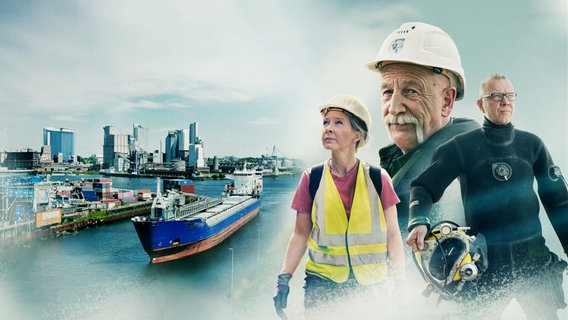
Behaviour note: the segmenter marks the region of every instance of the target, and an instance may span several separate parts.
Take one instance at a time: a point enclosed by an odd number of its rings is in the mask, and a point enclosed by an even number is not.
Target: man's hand
[[[411,230],[406,240],[406,243],[412,248],[413,252],[417,252],[423,249],[424,247],[424,241],[427,234],[428,230],[427,226],[423,225],[418,225]]]

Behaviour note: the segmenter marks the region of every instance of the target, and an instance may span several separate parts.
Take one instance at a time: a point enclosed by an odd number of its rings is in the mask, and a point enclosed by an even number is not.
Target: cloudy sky
[[[273,144],[285,156],[320,160],[326,155],[319,142],[320,119],[315,109],[333,95],[344,92],[355,94],[368,104],[373,114],[372,144],[358,154],[362,159],[377,162],[377,149],[389,141],[379,116],[378,75],[363,68],[364,64],[374,59],[385,37],[405,21],[421,21],[439,26],[453,37],[460,50],[467,80],[465,99],[457,103],[453,114],[482,120],[475,106],[479,83],[493,72],[508,74],[519,95],[514,123],[519,128],[534,132],[542,138],[561,167],[568,171],[567,90],[567,6],[565,0],[501,1],[486,0],[377,1],[301,0],[282,1],[230,0],[199,1],[195,0],[67,1],[3,0],[0,4],[0,150],[41,149],[43,127],[76,129],[76,153],[83,156],[102,154],[103,126],[113,125],[119,133],[130,134],[134,123],[149,128],[152,149],[160,149],[169,130],[188,128],[190,122],[199,122],[199,135],[205,142],[205,156],[258,156],[272,151]]]

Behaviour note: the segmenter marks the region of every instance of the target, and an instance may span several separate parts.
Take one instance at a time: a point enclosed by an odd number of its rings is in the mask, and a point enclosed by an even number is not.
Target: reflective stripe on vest
[[[352,206],[349,220],[327,164],[325,165],[318,189],[314,198],[312,209],[312,215],[313,229],[308,243],[309,255],[306,271],[334,281],[340,283],[347,280],[351,267],[358,282],[362,284],[369,284],[381,281],[386,277],[387,269],[386,263],[387,251],[387,231],[385,218],[380,198],[375,189],[369,174],[369,164],[360,162],[358,169]]]

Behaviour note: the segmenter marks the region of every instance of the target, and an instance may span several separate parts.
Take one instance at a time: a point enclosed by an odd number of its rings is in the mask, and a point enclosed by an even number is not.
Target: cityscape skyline
[[[203,140],[199,137],[198,122],[192,122],[184,129],[177,129],[168,131],[168,135],[164,139],[164,149],[152,149],[148,147],[149,129],[133,123],[133,129],[132,134],[123,134],[116,131],[114,126],[104,126],[103,160],[101,164],[101,169],[108,169],[112,168],[118,171],[138,170],[139,166],[150,162],[155,164],[168,163],[181,160],[188,165],[197,168],[205,167],[205,160],[203,154]]]
[[[320,121],[316,108],[334,95],[344,92],[356,95],[370,107],[373,123],[370,145],[357,154],[362,160],[378,163],[378,148],[390,142],[382,123],[378,90],[379,76],[363,66],[374,59],[385,37],[405,21],[421,21],[438,26],[450,34],[459,48],[466,76],[465,98],[457,103],[452,114],[482,121],[482,114],[475,108],[479,84],[494,72],[503,73],[511,79],[518,94],[514,126],[541,136],[561,169],[568,170],[567,59],[567,5],[565,1],[546,0],[514,2],[436,0],[431,2],[405,1],[314,1],[216,2],[172,1],[166,5],[149,1],[37,2],[5,1],[0,4],[0,108],[4,111],[0,121],[0,150],[40,149],[42,127],[73,128],[76,132],[76,155],[102,154],[103,126],[112,125],[124,134],[135,123],[149,129],[149,149],[158,149],[169,130],[194,122],[202,123],[200,135],[207,143],[204,157],[262,155],[274,144],[288,157],[307,159],[308,163],[322,161],[328,154],[319,141]],[[542,92],[554,93],[542,98]]]

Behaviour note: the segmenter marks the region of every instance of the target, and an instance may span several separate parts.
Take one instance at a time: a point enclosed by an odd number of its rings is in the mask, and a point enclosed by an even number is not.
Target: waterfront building
[[[118,133],[113,126],[107,126],[103,127],[104,133],[102,169],[112,169],[118,172],[123,172],[130,171],[137,172],[147,161],[149,146],[149,129],[133,123],[133,131],[131,135]]]
[[[113,168],[116,170],[120,168],[114,168],[115,165],[119,166],[125,162],[116,159],[128,159],[130,155],[130,141],[131,137],[130,135],[120,134],[116,132],[114,126],[106,126],[103,128],[104,132],[103,153],[103,158],[102,169],[108,169]]]
[[[166,146],[165,151],[166,156],[165,157],[165,162],[171,162],[175,160],[187,160],[189,153],[190,137],[188,129],[179,130],[172,130],[168,132],[165,143]]]
[[[188,166],[196,168],[204,167],[205,163],[203,147],[203,143],[198,134],[198,122],[194,122],[189,124],[189,129],[180,129],[169,131],[165,139],[165,162],[172,162],[176,160],[184,160]]]
[[[75,156],[75,130],[63,128],[59,128],[45,127],[43,130],[43,145],[51,147],[51,155],[55,157],[61,154],[61,158],[58,157],[58,162],[69,161],[73,161]]]
[[[200,139],[198,135],[198,123],[196,122],[192,122],[194,123],[190,123],[189,128],[189,135],[190,139],[189,143],[191,144],[195,144],[200,143]]]
[[[5,167],[9,170],[29,170],[36,169],[40,167],[40,156],[39,152],[30,149],[23,151],[6,151],[6,157],[3,163]]]
[[[147,152],[150,151],[149,140],[149,128],[145,128],[139,125],[135,124],[133,124],[133,137],[136,142],[136,146],[137,146],[136,150],[138,150],[138,148]]]
[[[165,162],[170,162],[175,155],[177,155],[177,131],[168,131],[168,134],[165,139]]]
[[[205,166],[205,162],[204,157],[202,140],[199,138],[198,131],[198,122],[194,122],[190,123],[189,130],[190,136],[189,155],[187,161],[188,165],[196,168],[200,168]]]
[[[205,162],[203,154],[203,148],[202,144],[191,144],[190,147],[188,161],[188,165],[196,168],[200,168],[205,166]]]
[[[49,167],[53,166],[53,159],[51,155],[51,146],[47,145],[43,145],[41,149],[40,158],[40,164],[42,168]]]
[[[177,154],[177,158],[184,160],[188,158],[189,154],[190,138],[189,133],[189,129],[185,129],[181,130],[178,130],[182,132],[181,134],[178,134],[178,142],[177,147],[178,145]]]
[[[175,158],[177,157],[178,131],[176,130],[174,131],[168,131],[168,134],[165,139],[165,151],[164,149],[165,157],[165,162],[170,162]]]
[[[160,164],[164,162],[164,153],[157,150],[154,151],[154,152],[150,154],[149,158],[149,162],[153,163],[154,164]]]
[[[49,145],[43,145],[41,149],[41,151],[42,161],[53,160],[51,156],[51,146]]]
[[[214,156],[212,162],[212,166],[210,170],[212,172],[219,172],[219,160],[217,156]]]

